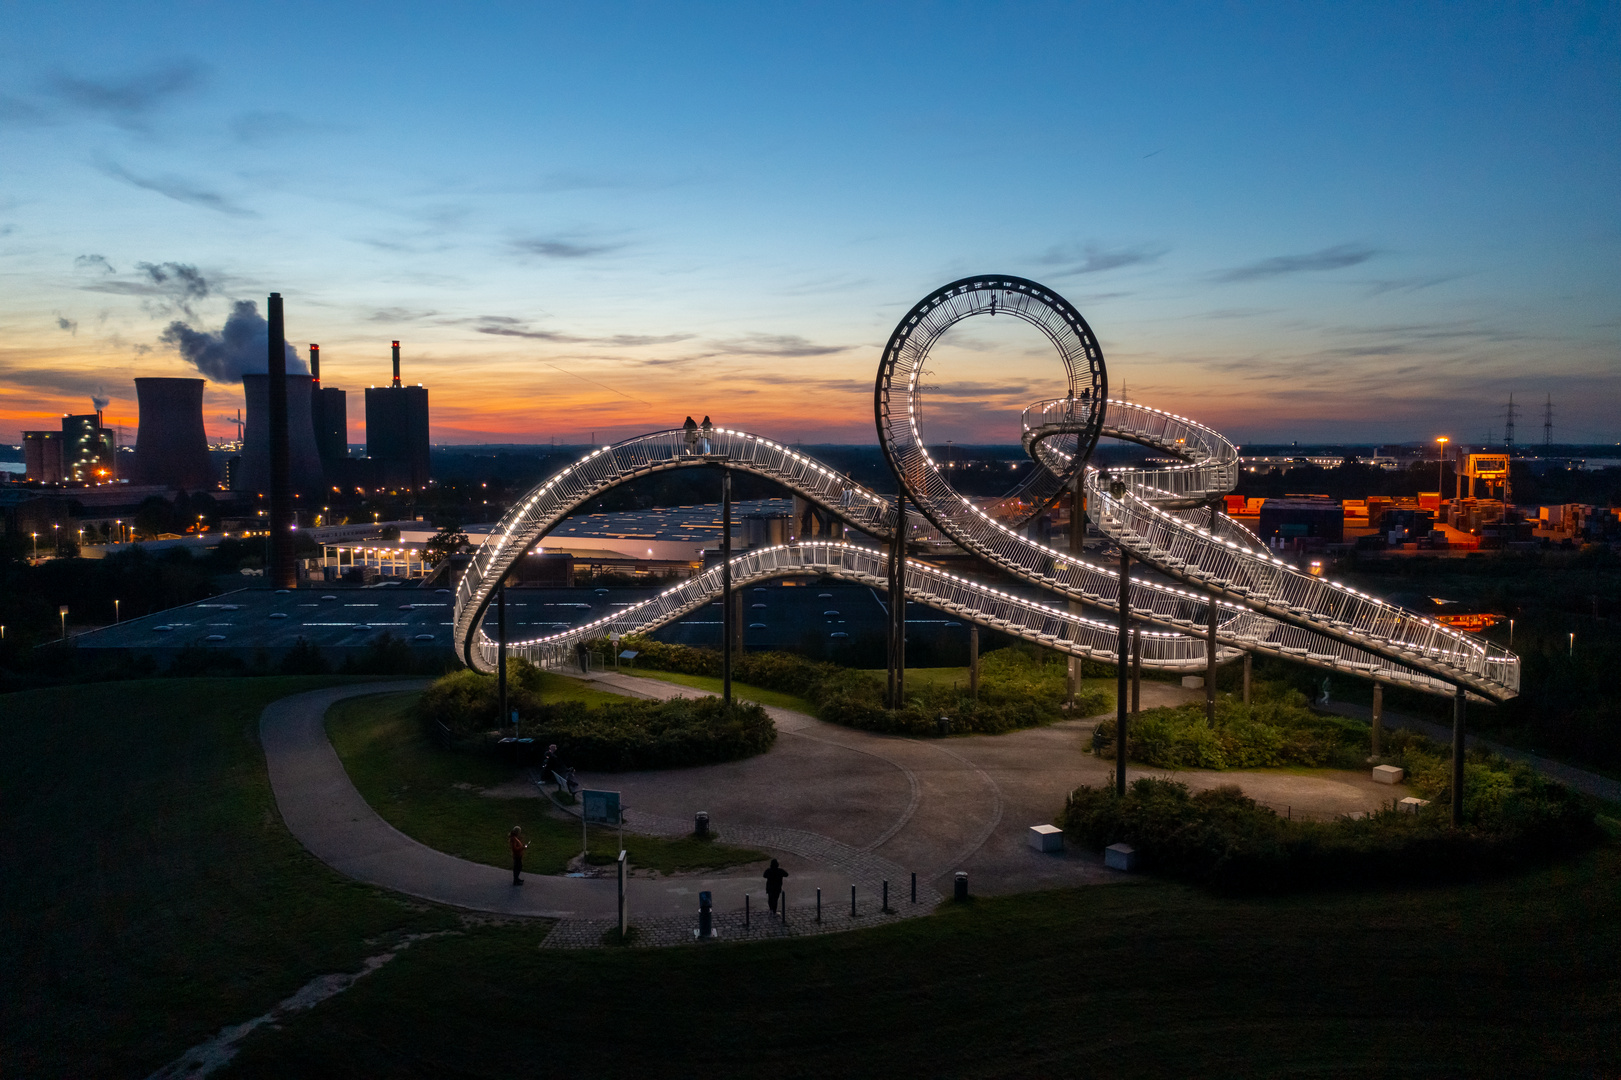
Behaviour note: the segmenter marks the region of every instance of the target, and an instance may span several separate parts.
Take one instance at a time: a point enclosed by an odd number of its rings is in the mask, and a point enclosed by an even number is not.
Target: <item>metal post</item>
[[[751,928],[751,901],[750,894],[745,893],[745,929]]]
[[[903,489],[897,492],[895,532],[892,539],[890,563],[890,600],[889,695],[889,708],[898,709],[904,705],[905,642],[905,618],[906,602],[904,593],[905,571],[905,546],[907,517],[905,493]]]
[[[885,879],[882,884],[882,900],[881,913],[889,913],[890,910],[888,900],[889,882]]]
[[[979,655],[979,627],[971,624],[969,636],[969,693],[971,698],[977,701],[980,674]]]
[[[1079,558],[1084,552],[1085,518],[1085,498],[1083,484],[1084,469],[1078,468],[1071,484],[1071,503],[1069,523],[1069,552]],[[1084,658],[1072,655],[1068,660],[1067,683],[1067,695],[1072,714],[1082,689],[1084,674]],[[1076,615],[1083,614],[1083,607],[1078,601],[1070,600],[1068,606],[1070,613]]]
[[[856,888],[855,884],[851,884],[851,917],[856,917],[857,913],[856,902]]]
[[[1140,705],[1142,670],[1142,632],[1140,628],[1134,627],[1132,633],[1131,713],[1134,718],[1140,715],[1141,709]]]
[[[1454,828],[1461,827],[1463,814],[1463,792],[1465,747],[1464,722],[1466,697],[1463,687],[1459,686],[1455,690],[1454,707],[1452,749],[1452,778],[1451,823]]]
[[[916,872],[911,872],[911,902],[915,904],[917,901],[917,877]]]
[[[1246,650],[1243,660],[1243,704],[1250,705],[1252,698],[1251,693],[1253,658],[1251,653]]]
[[[1373,690],[1372,715],[1371,757],[1376,760],[1382,756],[1382,723],[1383,701],[1383,685],[1376,683]]]
[[[816,888],[816,921],[819,925],[822,921],[822,891],[820,887]]]
[[[504,582],[497,590],[498,689],[498,728],[504,728],[508,721],[507,695],[506,632]]]
[[[732,525],[731,502],[731,477],[729,469],[723,467],[722,488],[723,527],[722,546],[723,570],[722,578],[723,590],[723,704],[729,708],[732,704],[732,651],[734,612],[731,569],[731,541]]]
[[[1216,669],[1217,643],[1216,636],[1218,611],[1214,596],[1207,602],[1207,637],[1205,687],[1207,721],[1213,725],[1215,720],[1216,690]]]
[[[1129,597],[1130,575],[1130,557],[1123,546],[1120,550],[1118,611],[1119,623],[1117,646],[1117,713],[1116,736],[1116,792],[1124,797],[1126,785],[1126,758],[1128,683],[1128,658],[1130,646],[1130,610]]]
[[[622,847],[618,857],[618,912],[621,943],[624,943],[628,935],[628,908],[626,900],[627,868],[627,853]]]

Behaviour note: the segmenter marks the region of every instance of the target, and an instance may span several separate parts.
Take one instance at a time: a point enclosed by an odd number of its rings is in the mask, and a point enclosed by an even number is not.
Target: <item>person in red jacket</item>
[[[521,877],[524,850],[530,845],[523,839],[521,826],[514,825],[509,835],[509,843],[512,855],[513,875],[513,885],[517,886],[523,884]]]

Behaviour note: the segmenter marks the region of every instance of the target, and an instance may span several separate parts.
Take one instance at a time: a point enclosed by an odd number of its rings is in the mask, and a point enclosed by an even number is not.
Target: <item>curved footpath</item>
[[[406,836],[381,818],[356,790],[325,733],[324,718],[331,706],[346,698],[421,689],[425,679],[338,687],[287,697],[269,705],[261,716],[260,732],[272,789],[283,819],[294,836],[321,861],[355,880],[456,907],[505,915],[562,919],[558,945],[593,944],[616,916],[617,890],[615,879],[525,875],[525,886],[513,887],[507,870],[449,856]],[[855,883],[868,910],[857,922],[869,923],[879,918],[874,900],[883,880],[891,881],[893,918],[927,912],[940,898],[932,889],[920,888],[918,904],[900,903],[906,871],[888,860],[805,830],[729,826],[725,839],[792,855],[787,893],[796,910],[813,907],[816,888],[822,888],[831,913]],[[683,928],[695,919],[698,891],[713,891],[718,913],[742,912],[744,893],[761,894],[764,885],[756,871],[745,874],[631,878],[629,902],[634,921],[670,930],[673,920]],[[778,932],[756,917],[757,937]],[[823,923],[823,930],[852,926],[847,915],[840,924]]]
[[[787,929],[756,917],[747,932],[742,925],[743,896],[764,892],[758,868],[709,875],[633,876],[629,886],[631,916],[649,945],[690,939],[699,891],[711,891],[724,936],[756,937],[821,932],[925,913],[949,890],[953,871],[968,870],[975,893],[992,895],[1118,879],[1090,853],[1039,854],[1027,846],[1028,827],[1051,820],[1076,785],[1112,783],[1112,764],[1086,751],[1096,717],[998,735],[914,740],[839,727],[798,712],[768,706],[780,735],[770,752],[740,761],[691,768],[581,776],[584,785],[621,791],[628,832],[669,837],[690,833],[694,811],[707,810],[718,835],[728,843],[770,851],[791,873],[786,890],[793,909]],[[564,947],[596,944],[615,917],[617,889],[614,879],[526,875],[523,888],[512,887],[508,870],[447,856],[404,835],[383,820],[357,792],[326,735],[323,718],[333,704],[349,697],[420,689],[425,679],[330,688],[285,698],[265,708],[260,732],[275,799],[289,830],[319,859],[350,878],[435,902],[495,914],[560,919],[546,943]],[[1252,797],[1292,816],[1329,817],[1375,809],[1407,794],[1405,787],[1374,784],[1366,773],[1214,772],[1191,770],[1173,774],[1196,789],[1236,783]],[[592,680],[615,693],[660,699],[702,693],[664,680],[622,673],[598,673]],[[1144,682],[1144,707],[1174,704],[1195,696],[1171,684]],[[878,894],[887,879],[894,915],[879,915]],[[822,889],[825,920],[817,925],[811,917],[817,888]],[[858,918],[849,917],[850,885],[858,890]],[[909,880],[918,874],[918,904],[910,903]],[[1135,775],[1165,775],[1163,770],[1133,769]]]

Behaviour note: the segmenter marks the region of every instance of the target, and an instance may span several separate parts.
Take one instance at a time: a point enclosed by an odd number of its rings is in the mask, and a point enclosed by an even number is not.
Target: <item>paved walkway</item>
[[[577,878],[525,875],[525,886],[513,887],[508,870],[456,858],[428,847],[396,830],[373,811],[354,787],[325,734],[324,716],[333,704],[346,698],[422,688],[426,681],[414,680],[338,687],[293,696],[270,704],[262,715],[260,730],[273,792],[287,828],[321,861],[353,879],[436,902],[478,911],[569,920],[613,920],[617,911],[617,884],[613,878]],[[787,894],[796,908],[813,909],[817,887],[829,901],[841,896],[847,905],[852,882],[862,898],[876,897],[884,879],[891,880],[892,898],[901,897],[905,871],[888,861],[802,830],[736,829],[726,839],[794,855]],[[743,873],[631,879],[630,907],[637,918],[695,918],[698,891],[713,891],[719,911],[742,910],[744,894],[764,891],[758,870]],[[933,890],[923,889],[917,905],[892,903],[903,914],[921,914],[940,900]]]
[[[1029,826],[1051,822],[1075,786],[1112,784],[1113,764],[1088,751],[1097,718],[1077,719],[998,736],[910,739],[842,728],[795,711],[768,707],[780,734],[771,751],[746,760],[684,769],[581,775],[584,785],[621,791],[628,831],[676,837],[690,832],[695,811],[706,811],[723,841],[770,851],[790,871],[787,893],[795,911],[788,931],[762,923],[746,935],[815,932],[853,924],[848,918],[849,886],[856,884],[862,921],[875,916],[883,881],[890,882],[891,905],[903,916],[928,911],[950,890],[953,872],[966,869],[974,892],[989,895],[1118,879],[1090,852],[1042,854],[1027,846]],[[595,943],[614,915],[618,891],[612,878],[526,877],[526,886],[513,888],[508,871],[455,858],[418,843],[384,822],[355,790],[324,733],[324,715],[342,698],[421,687],[416,680],[334,688],[283,699],[266,708],[260,727],[273,789],[287,827],[321,860],[352,878],[429,900],[478,911],[562,919],[551,944],[565,946]],[[1407,793],[1403,786],[1376,785],[1367,772],[1188,771],[1171,774],[1196,789],[1236,783],[1252,797],[1292,816],[1327,817],[1376,809]],[[679,938],[696,911],[696,893],[708,889],[736,935],[745,892],[759,897],[762,885],[758,867],[723,874],[632,878],[631,910],[652,939]],[[661,699],[700,692],[652,677],[606,672],[593,677],[605,690]],[[1182,703],[1198,695],[1173,684],[1144,682],[1143,707]],[[816,889],[822,889],[824,911],[844,911],[842,921],[813,923]],[[919,904],[909,902],[911,873],[918,874]],[[1166,775],[1166,770],[1133,768],[1128,776]]]

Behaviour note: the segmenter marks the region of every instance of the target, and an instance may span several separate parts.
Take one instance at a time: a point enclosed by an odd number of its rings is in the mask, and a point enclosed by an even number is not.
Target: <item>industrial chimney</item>
[[[400,344],[398,340],[392,341],[392,360],[393,364],[392,377],[392,387],[397,388],[401,387],[400,370]]]
[[[289,430],[285,334],[283,302],[280,293],[271,293],[268,299],[268,412],[270,444],[270,484],[271,582],[275,588],[296,589],[297,577],[292,538],[294,522],[292,494],[289,478]],[[303,430],[309,432],[313,444],[313,430],[306,415]]]
[[[309,343],[309,365],[314,387],[318,390],[320,385],[319,350],[320,346],[316,343]]]
[[[162,485],[191,491],[208,490],[214,486],[214,471],[209,458],[202,412],[205,380],[201,379],[144,377],[135,379],[139,412],[136,452],[127,477],[132,483]]]

